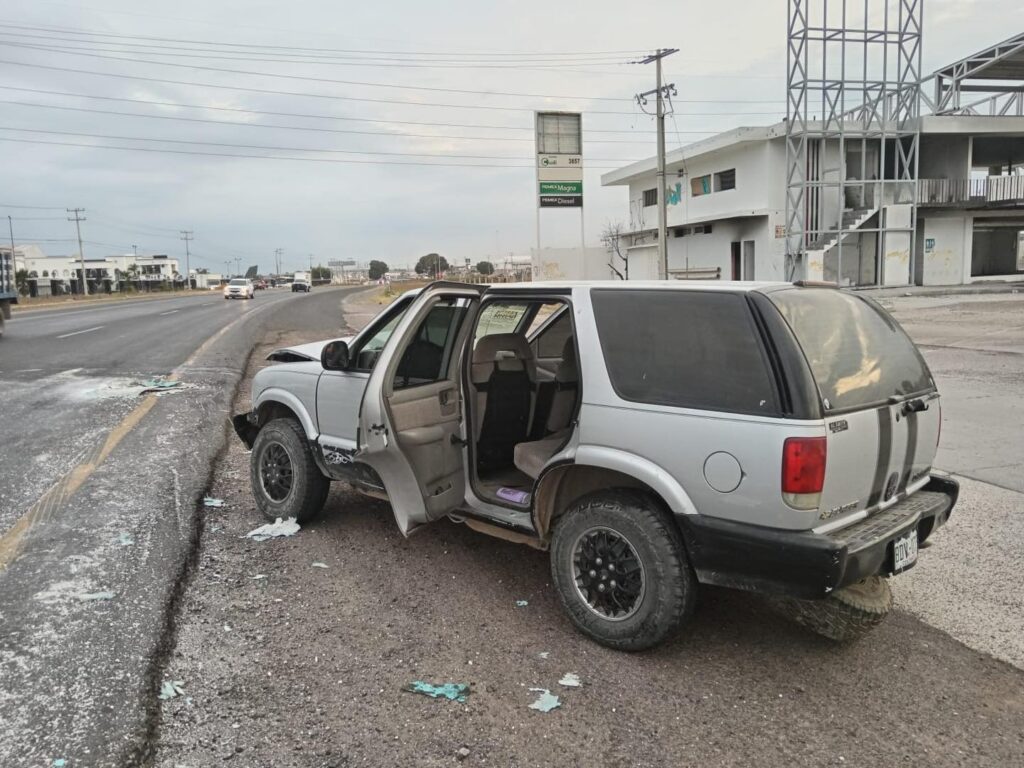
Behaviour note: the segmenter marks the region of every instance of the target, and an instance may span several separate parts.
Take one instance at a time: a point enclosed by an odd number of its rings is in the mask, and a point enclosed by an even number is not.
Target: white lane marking
[[[160,316],[164,316],[176,313],[181,310],[176,309],[166,312],[160,313]]]
[[[97,326],[95,327],[57,336],[58,339],[62,339],[78,335],[87,333],[101,329],[106,326]]]
[[[29,369],[21,369],[17,371],[18,373],[37,372],[44,370],[45,369],[39,368],[33,368]]]

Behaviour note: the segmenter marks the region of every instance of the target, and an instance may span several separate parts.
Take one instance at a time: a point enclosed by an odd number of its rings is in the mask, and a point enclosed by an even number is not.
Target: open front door
[[[464,503],[465,491],[462,390],[459,364],[484,287],[437,282],[417,297],[386,344],[367,384],[360,409],[357,460],[372,467],[382,479],[400,529],[406,535],[418,526],[446,515]]]

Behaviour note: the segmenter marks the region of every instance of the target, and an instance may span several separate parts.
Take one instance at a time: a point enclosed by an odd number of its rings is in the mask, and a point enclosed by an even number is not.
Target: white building
[[[162,255],[143,255],[127,254],[85,259],[84,266],[89,293],[120,291],[125,283],[130,283],[140,290],[155,290],[183,280],[179,273],[178,259]],[[79,256],[47,256],[37,245],[14,245],[16,271],[25,270],[28,274],[28,280],[32,296],[46,296],[79,292],[82,268],[82,262]],[[11,247],[0,248],[0,252],[10,252]]]
[[[876,233],[868,231],[843,236],[841,262],[837,237],[810,244],[821,256],[798,263],[786,257],[786,122],[764,127],[740,127],[670,152],[666,157],[668,262],[670,277],[752,280],[824,279],[846,285],[949,285],[988,279],[1024,280],[1024,34],[1012,40],[944,68],[927,78],[939,84],[934,101],[923,95],[924,108],[917,126],[920,138],[916,198],[896,199],[907,191],[890,179],[892,146],[880,147],[878,139],[846,143],[842,158],[838,139],[823,138],[813,149],[815,179],[842,178],[864,182],[846,188],[844,205],[821,206],[822,229],[879,230],[879,217],[904,217],[917,222],[913,247],[881,254]],[[628,186],[629,206],[619,246],[628,257],[630,279],[657,278],[656,158],[651,158],[602,175],[604,186]],[[959,79],[956,104],[947,103],[951,77],[975,82],[962,93],[994,93],[971,104],[960,101]]]

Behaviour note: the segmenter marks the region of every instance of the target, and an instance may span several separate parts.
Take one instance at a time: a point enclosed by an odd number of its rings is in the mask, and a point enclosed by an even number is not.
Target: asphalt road
[[[308,295],[269,291],[250,301],[228,302],[216,295],[19,314],[0,341],[0,534],[0,766],[51,766],[52,760],[67,759],[67,766],[137,764],[155,722],[154,685],[168,647],[168,628],[182,575],[197,543],[199,501],[210,480],[213,463],[226,440],[232,397],[254,343],[273,326],[316,322],[336,333],[340,328],[340,301],[346,290],[322,289]],[[141,394],[139,384],[160,375],[178,383],[164,394]]]
[[[163,768],[222,764],[285,767],[448,765],[566,766],[889,766],[1004,766],[1024,764],[1024,611],[1015,587],[1024,559],[1018,519],[1024,495],[965,478],[961,505],[916,567],[896,580],[897,609],[881,627],[857,643],[837,646],[776,616],[757,595],[704,588],[695,618],[675,639],[646,654],[623,654],[595,646],[572,629],[552,592],[547,554],[489,538],[444,520],[406,540],[397,532],[389,507],[336,486],[321,518],[292,538],[256,543],[242,537],[262,520],[251,499],[246,451],[231,440],[211,486],[226,505],[206,514],[198,560],[175,627],[175,649],[161,679],[180,683],[183,694],[161,702],[154,764]],[[945,392],[942,465],[951,471],[969,467],[959,457],[993,448],[971,428],[968,395],[1006,406],[1004,384],[1018,375],[1024,357],[1005,349],[989,362],[1001,375],[979,372],[971,335],[1024,323],[1024,304],[989,298],[987,303],[951,309],[960,316],[939,335],[929,305],[895,307],[908,327],[932,334],[926,353]],[[471,693],[463,705],[404,692],[413,681],[468,683]],[[1020,411],[1005,409],[999,451],[1020,457]],[[324,336],[324,328],[295,324],[293,334],[271,334],[261,349]],[[560,698],[561,707],[545,715],[528,708],[537,696],[530,688],[547,688]],[[580,675],[582,688],[566,688],[558,682],[568,671]],[[235,409],[247,406],[244,383]],[[262,364],[259,353],[252,358],[249,375]]]
[[[1024,606],[1014,586],[1024,561],[1018,518],[1024,495],[1014,489],[1016,465],[1024,459],[1014,390],[1024,380],[1024,355],[1014,329],[1024,325],[1024,305],[1016,298],[896,300],[893,309],[923,347],[944,393],[943,446],[937,464],[964,476],[962,503],[916,567],[896,580],[897,611],[876,632],[848,647],[818,638],[770,612],[758,597],[733,591],[705,589],[693,623],[663,647],[645,654],[617,654],[592,644],[571,629],[551,588],[546,555],[441,521],[406,541],[397,532],[388,505],[335,488],[321,519],[295,537],[259,543],[241,537],[261,522],[248,483],[248,454],[225,429],[225,416],[246,406],[247,383],[232,397],[244,368],[249,374],[279,345],[334,336],[342,322],[342,291],[273,298],[269,293],[246,305],[188,306],[188,313],[212,313],[175,352],[166,348],[180,342],[151,324],[136,358],[112,346],[110,367],[81,365],[88,339],[102,330],[66,337],[69,365],[85,369],[68,376],[62,360],[39,372],[31,347],[101,322],[54,326],[8,358],[4,345],[36,320],[22,315],[0,345],[0,396],[30,404],[32,397],[67,419],[66,435],[80,435],[76,452],[49,442],[44,462],[37,459],[32,420],[38,415],[23,406],[16,421],[22,443],[0,459],[51,473],[35,495],[26,495],[0,529],[0,564],[16,542],[16,558],[0,574],[0,766],[246,766],[452,765],[466,748],[465,765],[1024,765]],[[135,393],[72,401],[76,387],[170,373],[189,386],[178,393],[140,399]],[[466,704],[436,701],[402,691],[411,681],[465,682],[472,686]],[[528,709],[539,686],[561,697],[561,707],[547,714]],[[138,329],[176,306],[111,308],[142,313],[127,322]],[[223,509],[196,506],[205,491],[226,501]],[[156,698],[162,683],[177,681],[181,694]],[[558,685],[568,671],[584,681],[577,690]],[[0,478],[5,493],[34,478]]]

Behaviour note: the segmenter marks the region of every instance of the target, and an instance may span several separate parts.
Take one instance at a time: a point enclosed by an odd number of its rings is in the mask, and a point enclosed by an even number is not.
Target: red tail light
[[[825,437],[803,437],[799,438],[787,438],[784,442],[782,468],[782,493],[787,504],[800,509],[812,509],[818,506],[825,476],[827,445]]]

